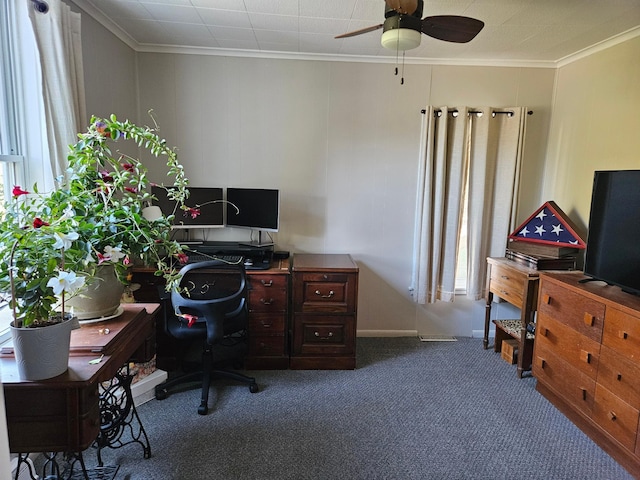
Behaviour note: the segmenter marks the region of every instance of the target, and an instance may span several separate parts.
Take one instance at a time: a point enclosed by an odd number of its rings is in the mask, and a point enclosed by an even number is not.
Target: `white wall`
[[[553,69],[529,68],[405,65],[405,85],[393,73],[394,65],[385,64],[244,58],[178,54],[136,53],[84,14],[83,37],[88,114],[116,115],[148,123],[147,109],[152,109],[169,144],[178,146],[179,155],[193,186],[250,186],[279,188],[282,193],[281,230],[276,236],[277,248],[298,252],[351,252],[360,267],[359,331],[467,335],[483,330],[484,304],[461,299],[452,304],[417,306],[408,295],[412,271],[413,226],[419,138],[422,118],[420,110],[427,105],[526,106],[534,111],[529,121],[518,218],[523,220],[543,202],[540,193],[555,74]],[[243,238],[244,230],[214,231],[208,239]]]
[[[405,85],[393,73],[394,65],[382,64],[260,59],[195,55],[139,53],[140,115],[152,107],[170,145],[178,145],[180,157],[193,186],[247,186],[280,188],[282,197],[281,228],[276,237],[277,248],[298,252],[351,252],[360,267],[359,330],[437,333],[469,335],[482,324],[484,308],[476,312],[473,305],[416,307],[409,295],[412,269],[412,247],[418,151],[422,115],[419,111],[428,104],[513,106],[526,105],[535,111],[530,121],[525,167],[525,218],[540,204],[539,189],[552,94],[554,70],[483,67],[405,66]],[[245,232],[213,232],[212,240]]]

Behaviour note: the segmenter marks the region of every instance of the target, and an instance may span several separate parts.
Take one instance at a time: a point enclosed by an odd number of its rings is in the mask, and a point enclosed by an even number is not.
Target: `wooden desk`
[[[4,390],[10,451],[15,453],[38,452],[81,452],[90,446],[97,438],[101,427],[98,385],[102,382],[110,381],[125,363],[131,359],[139,361],[149,360],[154,331],[154,322],[159,307],[155,304],[123,304],[124,312],[120,317],[109,321],[87,324],[71,333],[71,352],[68,371],[56,377],[40,381],[26,381],[20,379],[14,357],[10,355],[0,357],[0,365]],[[88,363],[104,354],[101,362],[96,364]],[[109,333],[105,335],[105,328],[109,328]]]
[[[249,350],[245,360],[245,367],[249,369],[287,369],[289,365],[289,334],[290,276],[289,259],[272,260],[271,268],[263,270],[246,270],[249,287],[248,296],[249,318]],[[157,364],[158,368],[170,371],[180,368],[180,359],[183,354],[184,345],[166,333],[160,324],[156,330]],[[141,286],[133,293],[137,302],[160,302],[159,292],[163,290],[165,283],[164,278],[154,275],[155,270],[137,266],[133,271],[133,283]],[[164,312],[160,312],[159,318],[163,318]]]

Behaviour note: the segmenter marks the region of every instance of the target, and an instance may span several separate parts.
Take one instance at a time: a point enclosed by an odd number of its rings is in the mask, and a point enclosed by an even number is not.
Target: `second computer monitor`
[[[227,188],[226,193],[227,193],[226,222],[227,226],[234,227],[248,228],[266,231],[277,232],[279,227],[279,190],[275,189],[239,188]]]

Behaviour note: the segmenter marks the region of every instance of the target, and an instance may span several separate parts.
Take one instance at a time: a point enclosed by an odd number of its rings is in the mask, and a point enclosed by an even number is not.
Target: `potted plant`
[[[12,332],[18,329],[49,328],[50,323],[59,323],[74,297],[83,297],[93,284],[99,296],[104,290],[99,272],[108,265],[120,284],[128,283],[128,270],[135,261],[156,268],[156,274],[165,278],[167,289],[177,288],[179,267],[186,259],[180,244],[171,238],[171,217],[147,219],[143,213],[152,201],[146,167],[136,156],[115,149],[118,143],[129,140],[135,151],[145,151],[154,157],[164,157],[172,183],[167,189],[169,195],[186,214],[197,215],[198,211],[184,205],[188,196],[187,181],[176,154],[157,133],[157,128],[138,126],[128,121],[118,121],[114,115],[107,119],[93,117],[87,131],[79,135],[79,141],[70,147],[69,166],[64,178],[57,179],[56,190],[41,194],[35,185],[31,190],[14,187],[11,201],[7,203],[0,224],[0,291],[8,295],[13,315]],[[48,354],[41,351],[36,361],[43,361]]]

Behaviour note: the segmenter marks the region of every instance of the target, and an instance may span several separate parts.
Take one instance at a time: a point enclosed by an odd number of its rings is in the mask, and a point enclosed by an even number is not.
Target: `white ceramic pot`
[[[65,372],[68,367],[71,330],[75,324],[74,319],[68,319],[60,323],[42,327],[32,328],[14,327],[12,322],[10,328],[13,341],[14,354],[19,374],[21,379],[35,381],[55,377]]]
[[[80,320],[94,319],[109,316],[115,313],[120,305],[122,295],[124,290],[124,286],[118,279],[115,273],[115,268],[111,265],[104,265],[99,267],[96,275],[85,288],[83,288],[79,294],[65,301],[65,311],[71,311]]]

